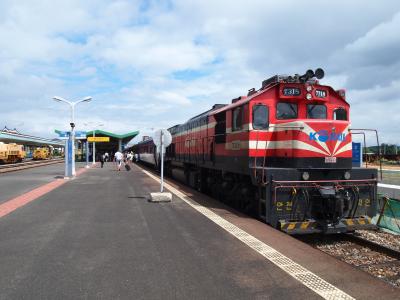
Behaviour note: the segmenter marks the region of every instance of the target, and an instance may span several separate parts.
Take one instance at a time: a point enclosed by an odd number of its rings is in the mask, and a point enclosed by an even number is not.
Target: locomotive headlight
[[[302,175],[302,179],[306,181],[309,180],[310,176],[308,172],[303,172]]]
[[[309,93],[306,94],[306,99],[309,100],[313,99],[312,98],[312,95]]]
[[[349,180],[351,177],[351,175],[349,171],[346,171],[344,174],[344,178],[347,180]]]
[[[312,90],[312,87],[311,86],[307,86],[306,90],[309,92],[313,91]]]

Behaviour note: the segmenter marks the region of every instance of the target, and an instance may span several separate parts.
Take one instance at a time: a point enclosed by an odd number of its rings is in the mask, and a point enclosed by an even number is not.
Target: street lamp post
[[[69,101],[63,98],[54,95],[53,99],[58,102],[62,102],[66,103],[70,105],[71,113],[71,120],[70,124],[71,128],[71,133],[69,139],[70,144],[71,142],[71,152],[69,155],[73,156],[72,157],[70,168],[72,170],[68,170],[68,168],[66,168],[65,173],[65,177],[75,176],[76,175],[75,166],[75,135],[74,131],[75,125],[74,114],[75,105],[82,102],[90,102],[92,99],[92,97],[86,97],[78,101],[74,102]],[[66,156],[66,166],[68,163],[68,159]]]

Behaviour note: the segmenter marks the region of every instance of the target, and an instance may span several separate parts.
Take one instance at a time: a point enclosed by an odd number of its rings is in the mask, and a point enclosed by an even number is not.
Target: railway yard
[[[81,141],[78,157],[86,156],[86,163],[75,163],[74,134],[56,131],[65,136],[65,145],[57,141],[66,159],[53,159],[54,147],[49,145],[32,149],[25,145],[2,142],[0,173],[0,263],[0,299],[40,298],[53,299],[71,298],[132,299],[312,299],[398,299],[400,284],[400,198],[400,170],[394,166],[377,168],[362,168],[352,165],[357,157],[362,164],[362,155],[353,150],[362,145],[353,142],[352,135],[360,134],[361,129],[350,130],[349,116],[350,107],[343,91],[319,84],[325,72],[319,68],[300,75],[276,75],[263,81],[260,90],[251,89],[246,96],[235,98],[228,104],[216,104],[182,124],[156,131],[154,135],[123,149],[122,145],[140,132],[134,131],[121,135],[99,130],[79,133]],[[95,141],[107,141],[106,146],[98,146],[96,155]],[[106,150],[112,152],[111,161],[106,162]],[[32,160],[26,160],[26,150],[31,150]],[[7,135],[24,135],[7,130]],[[53,97],[58,101],[71,103],[62,98]],[[90,96],[80,102],[91,101]],[[93,163],[88,162],[91,153]]]
[[[381,300],[400,300],[400,142],[398,129],[400,104],[400,1],[318,1],[311,4],[298,1],[216,1],[148,0],[62,1],[0,1],[0,50],[0,179],[0,300],[50,299],[149,300]]]

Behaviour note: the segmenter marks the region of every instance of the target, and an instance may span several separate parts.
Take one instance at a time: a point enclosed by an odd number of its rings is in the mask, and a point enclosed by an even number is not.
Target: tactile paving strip
[[[241,229],[235,225],[229,222],[207,208],[199,204],[181,192],[170,185],[164,182],[164,186],[182,200],[202,214],[254,250],[260,254],[291,276],[325,299],[355,299],[346,293],[326,281],[310,271],[295,262],[278,251],[259,240]],[[159,178],[144,170],[141,170],[147,175],[157,181],[159,181]]]

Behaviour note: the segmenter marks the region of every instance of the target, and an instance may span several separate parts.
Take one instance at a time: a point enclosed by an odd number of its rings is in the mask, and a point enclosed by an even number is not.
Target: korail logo
[[[312,141],[318,141],[322,142],[333,141],[344,141],[346,136],[346,134],[344,133],[338,133],[332,132],[330,133],[326,130],[322,130],[315,132],[311,132],[309,135],[309,139]]]

